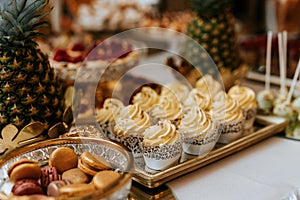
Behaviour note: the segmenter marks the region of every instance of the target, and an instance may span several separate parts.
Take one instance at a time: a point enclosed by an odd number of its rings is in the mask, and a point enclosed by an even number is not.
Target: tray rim
[[[197,169],[199,169],[209,164],[242,150],[259,142],[271,136],[284,130],[288,124],[288,120],[280,117],[274,116],[269,116],[257,115],[256,120],[259,124],[266,125],[258,130],[235,141],[231,143],[218,148],[213,150],[207,155],[204,157],[196,157],[162,171],[155,174],[151,174],[145,173],[141,170],[135,169],[132,179],[136,182],[148,188],[155,188],[173,179],[177,178],[181,176],[189,173]]]

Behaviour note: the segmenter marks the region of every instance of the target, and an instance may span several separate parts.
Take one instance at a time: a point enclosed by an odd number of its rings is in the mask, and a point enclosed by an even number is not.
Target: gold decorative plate
[[[133,176],[133,180],[148,188],[155,188],[171,180],[193,171],[225,157],[232,154],[242,150],[263,140],[271,136],[284,130],[288,123],[286,119],[274,116],[257,116],[255,124],[255,130],[254,132],[239,139],[231,143],[225,145],[221,145],[217,144],[215,148],[206,156],[202,158],[195,156],[188,155],[184,153],[182,154],[180,162],[176,165],[164,170],[160,171],[148,170],[142,158],[135,159],[135,166],[136,164],[135,172]]]

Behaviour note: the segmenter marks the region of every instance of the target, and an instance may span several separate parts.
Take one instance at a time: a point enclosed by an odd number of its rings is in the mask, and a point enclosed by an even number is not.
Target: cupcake
[[[210,113],[213,119],[219,122],[221,126],[221,134],[219,138],[218,142],[226,144],[234,141],[242,136],[244,123],[244,118],[245,120],[244,114],[242,110],[238,104],[236,100],[233,99],[224,92],[220,92],[215,96],[215,100],[213,103]]]
[[[189,93],[187,97],[183,103],[184,107],[187,108],[194,107],[195,105],[199,107],[205,111],[208,112],[211,108],[212,104],[212,100],[210,95],[208,94],[210,93],[204,93],[200,90],[196,88],[193,88]]]
[[[201,78],[196,82],[195,87],[196,88],[203,92],[208,94],[212,97],[214,97],[216,95],[220,92],[224,91],[224,89],[221,84],[210,75],[207,74]]]
[[[119,100],[115,98],[107,98],[104,102],[103,107],[100,109],[96,109],[96,117],[98,124],[99,122],[100,131],[107,137],[111,139],[114,139],[113,128],[114,130],[115,122],[115,117],[118,115],[122,108],[124,108],[124,104]]]
[[[123,108],[115,119],[116,124],[114,127],[114,133],[117,141],[128,147],[129,151],[130,149],[134,155],[134,156],[138,156],[141,152],[141,148],[140,144],[143,140],[143,134],[144,130],[150,126],[150,118],[148,114],[144,111],[141,109],[139,105],[133,104],[134,105],[129,105]]]
[[[228,95],[237,101],[239,105],[243,111],[245,116],[245,120],[243,129],[243,135],[246,135],[252,133],[254,128],[253,126],[255,119],[257,111],[257,104],[255,92],[250,88],[236,85],[236,86],[231,87],[228,92]]]
[[[170,94],[160,96],[158,104],[154,105],[150,111],[151,121],[152,119],[153,124],[155,124],[162,119],[172,121],[170,122],[176,125],[176,126],[179,125],[181,118],[183,114],[183,110],[182,105],[174,93],[168,93]]]
[[[146,86],[144,87],[142,87],[141,91],[134,95],[133,100],[132,99],[133,104],[138,104],[144,111],[149,112],[154,105],[158,103],[159,99],[159,96],[155,90],[150,87]]]
[[[189,94],[190,90],[187,85],[184,84],[179,82],[175,82],[168,84],[164,87],[162,87],[161,92],[161,96],[168,96],[170,94],[175,94],[179,102],[183,102]]]
[[[142,151],[146,166],[151,169],[157,170],[161,170],[165,169],[178,162],[181,155],[182,149],[182,139],[179,133],[178,133],[174,124],[167,120],[162,120],[156,124],[146,129],[143,134],[144,135],[144,139],[142,143]]]
[[[206,155],[213,149],[219,138],[221,132],[218,125],[212,121],[211,116],[202,109],[196,106],[186,109],[182,119],[178,128],[179,133],[183,136],[183,151],[188,154],[201,156],[202,157]]]

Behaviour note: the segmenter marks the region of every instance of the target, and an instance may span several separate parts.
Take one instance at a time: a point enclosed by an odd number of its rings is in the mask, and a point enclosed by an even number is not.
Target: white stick
[[[283,94],[284,94],[285,86],[285,75],[283,55],[283,50],[282,37],[282,33],[278,33],[278,44],[279,56],[279,60],[280,76],[280,93]]]
[[[270,81],[271,65],[271,54],[272,38],[272,31],[268,31],[267,40],[267,44],[266,61],[266,66],[265,83],[265,88],[266,90],[270,90]]]
[[[286,75],[287,60],[287,31],[283,31],[283,49],[284,61],[285,77]]]
[[[287,102],[290,102],[292,97],[292,95],[294,91],[295,85],[296,85],[300,70],[300,57],[299,59],[295,73],[292,81],[290,89],[288,95]]]

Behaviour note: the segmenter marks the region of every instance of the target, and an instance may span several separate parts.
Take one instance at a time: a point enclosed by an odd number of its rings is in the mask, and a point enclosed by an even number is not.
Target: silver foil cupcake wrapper
[[[220,143],[226,144],[232,142],[237,139],[241,137],[243,133],[244,121],[245,123],[244,117],[243,119],[236,121],[230,121],[221,123],[222,128],[221,130],[221,134],[218,141]]]
[[[116,141],[120,142],[122,144],[128,148],[133,154],[133,156],[139,156],[142,152],[141,144],[143,140],[143,136],[141,135],[132,135],[134,134],[126,136],[122,135],[119,135],[115,136]]]
[[[158,160],[163,160],[173,158],[181,154],[182,150],[182,140],[178,141],[173,144],[169,145],[156,145],[154,146],[150,145],[146,145],[142,144],[142,148],[143,156],[153,159]]]

